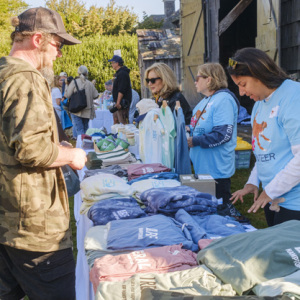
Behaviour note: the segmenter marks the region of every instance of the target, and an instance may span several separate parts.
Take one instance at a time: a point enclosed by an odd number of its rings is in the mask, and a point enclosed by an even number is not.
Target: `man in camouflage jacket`
[[[48,82],[53,78],[53,61],[62,55],[61,49],[63,44],[73,45],[81,42],[66,33],[62,20],[57,12],[40,7],[27,10],[11,21],[16,30],[12,34],[13,45],[9,56],[0,58],[0,224],[0,299],[20,299],[27,294],[30,299],[75,299],[75,265],[72,253],[71,231],[69,224],[69,207],[67,193],[61,166],[68,164],[74,169],[80,169],[85,165],[86,155],[82,149],[69,148],[59,145],[56,124]]]

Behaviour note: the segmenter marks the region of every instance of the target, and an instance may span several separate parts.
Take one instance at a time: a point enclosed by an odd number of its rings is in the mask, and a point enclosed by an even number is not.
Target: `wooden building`
[[[172,29],[161,29],[145,30],[143,29],[137,30],[138,42],[138,62],[140,70],[141,84],[141,94],[142,98],[150,98],[151,94],[149,90],[144,86],[144,76],[145,70],[155,62],[162,62],[168,64],[172,69],[175,72],[178,82],[181,83],[182,76],[181,71],[181,46],[180,29],[176,28]]]
[[[182,86],[185,96],[193,108],[198,103],[199,98],[194,85],[194,79],[197,72],[197,66],[206,62],[219,62],[225,67],[227,66],[228,58],[232,56],[235,51],[241,48],[248,47],[255,47],[264,51],[270,55],[279,65],[295,78],[300,79],[300,0],[181,0],[180,6],[181,14],[182,62]],[[240,98],[241,104],[250,111],[254,102],[245,97]],[[229,88],[238,94],[237,88],[229,78]]]

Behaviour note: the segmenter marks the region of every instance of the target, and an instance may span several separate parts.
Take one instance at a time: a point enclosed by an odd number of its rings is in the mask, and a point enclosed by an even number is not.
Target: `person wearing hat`
[[[12,46],[9,56],[0,58],[0,105],[1,109],[0,122],[0,299],[20,299],[27,295],[31,299],[75,299],[75,264],[73,256],[67,191],[61,166],[67,165],[76,170],[83,168],[86,161],[86,154],[82,149],[63,146],[59,144],[56,123],[49,84],[54,79],[53,64],[57,57],[62,57],[62,45],[74,45],[81,42],[66,32],[62,19],[57,12],[43,7],[29,9],[11,20],[15,31],[11,34]]]
[[[76,87],[75,82],[76,81],[79,90],[84,89],[86,97],[87,105],[84,109],[76,113],[71,113],[72,120],[73,126],[77,135],[85,134],[88,128],[88,124],[90,119],[94,119],[96,115],[95,112],[94,102],[93,101],[97,98],[99,94],[95,87],[93,83],[87,79],[88,77],[88,70],[86,66],[82,65],[78,68],[78,73],[79,77],[73,80],[68,87],[65,93],[66,98],[70,99],[73,93],[78,92]]]
[[[113,85],[113,89],[112,93],[113,95],[113,99],[115,106],[118,110],[116,111],[117,123],[127,124],[128,113],[132,98],[132,91],[130,78],[129,74],[131,70],[124,66],[124,62],[122,58],[118,55],[114,55],[110,60],[108,60],[111,64],[112,68],[116,71],[114,80]]]

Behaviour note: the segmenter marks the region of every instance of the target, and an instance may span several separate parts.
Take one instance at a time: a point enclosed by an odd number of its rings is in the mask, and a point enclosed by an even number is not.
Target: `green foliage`
[[[12,16],[16,16],[21,12],[27,8],[28,6],[24,1],[20,0],[0,0],[0,22],[1,32],[5,31],[9,31],[12,27],[10,25],[10,19]]]
[[[154,21],[154,20],[151,16],[149,17],[144,11],[143,13],[143,21],[139,23],[136,29],[158,29],[162,28],[164,20],[162,20],[159,22]]]
[[[121,33],[132,33],[137,23],[138,17],[134,12],[127,7],[122,7],[116,6],[115,0],[110,0],[110,2],[106,8],[93,6],[88,9],[85,8],[85,4],[79,0],[47,0],[45,5],[49,8],[59,12],[63,19],[67,32],[80,38],[88,36],[101,35],[118,35]]]
[[[112,79],[115,72],[108,61],[112,57],[115,50],[120,49],[126,66],[131,70],[130,75],[133,89],[134,89],[140,92],[140,77],[139,73],[138,60],[137,37],[129,35],[121,35],[117,36],[104,36],[86,37],[82,39],[82,44],[74,46],[64,46],[63,51],[63,57],[56,60],[54,67],[55,74],[59,74],[61,71],[65,71],[70,76],[77,77],[77,70],[80,65],[84,65],[88,67],[90,80],[95,79],[96,81],[96,87],[98,91],[104,91],[104,84],[107,80]]]

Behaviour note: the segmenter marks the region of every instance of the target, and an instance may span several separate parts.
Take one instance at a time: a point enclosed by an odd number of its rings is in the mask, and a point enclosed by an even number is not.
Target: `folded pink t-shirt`
[[[137,273],[163,273],[188,269],[197,266],[196,254],[189,250],[182,249],[182,245],[172,245],[163,247],[149,248],[142,250],[134,251],[127,254],[123,254],[115,256],[111,255],[106,255],[95,260],[94,265],[90,272],[90,281],[92,282],[95,293],[100,281],[117,281],[124,280]]]

